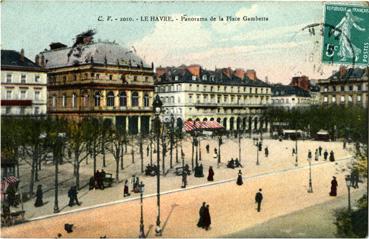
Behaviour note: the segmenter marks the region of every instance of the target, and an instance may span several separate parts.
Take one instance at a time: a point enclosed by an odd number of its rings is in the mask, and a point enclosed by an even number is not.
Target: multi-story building
[[[135,134],[139,132],[148,133],[151,125],[152,107],[152,101],[154,89],[154,77],[153,64],[147,64],[131,50],[124,48],[114,42],[92,42],[93,31],[88,31],[77,36],[75,44],[71,47],[58,43],[50,43],[50,50],[45,50],[36,56],[36,62],[48,70],[48,113],[52,115],[78,119],[86,117],[99,117],[110,120],[114,124],[120,125],[130,133]]]
[[[275,84],[271,86],[272,94],[272,98],[271,96],[272,106],[275,107],[282,107],[288,109],[290,109],[296,107],[305,107],[309,106],[313,104],[313,100],[309,92],[309,91],[303,89],[297,86],[285,85],[279,84]]]
[[[326,79],[321,79],[317,82],[320,87],[321,100],[322,104],[335,104],[348,106],[353,105],[359,105],[363,107],[367,107],[368,101],[368,82],[369,68],[348,68],[341,66],[338,71],[333,73],[331,76]]]
[[[269,127],[266,119],[262,119],[261,114],[270,103],[271,93],[270,86],[256,77],[256,72],[252,70],[245,71],[241,69],[233,70],[229,68],[217,69],[213,71],[204,69],[199,65],[183,66],[177,67],[156,68],[157,77],[156,91],[161,97],[165,111],[164,118],[169,118],[172,113],[178,121],[198,120],[203,121],[216,121],[221,124],[228,130],[233,130],[239,127],[246,130],[265,129]]]
[[[46,114],[47,110],[46,106],[47,98],[46,75],[46,71],[24,56],[24,52],[23,48],[20,52],[9,50],[1,50],[1,115],[39,115]]]

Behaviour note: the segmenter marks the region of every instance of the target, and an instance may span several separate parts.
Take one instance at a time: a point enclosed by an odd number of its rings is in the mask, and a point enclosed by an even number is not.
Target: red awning
[[[185,131],[188,132],[192,131],[193,130],[213,130],[225,128],[216,121],[186,121],[184,124]]]
[[[32,100],[1,100],[0,103],[3,106],[31,106],[32,104]]]

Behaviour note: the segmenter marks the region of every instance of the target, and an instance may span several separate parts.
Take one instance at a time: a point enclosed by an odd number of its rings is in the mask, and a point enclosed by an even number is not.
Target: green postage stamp
[[[325,7],[324,26],[323,45],[322,61],[325,63],[351,64],[362,65],[368,65],[369,45],[369,8],[358,7],[356,6],[332,4],[327,4]]]

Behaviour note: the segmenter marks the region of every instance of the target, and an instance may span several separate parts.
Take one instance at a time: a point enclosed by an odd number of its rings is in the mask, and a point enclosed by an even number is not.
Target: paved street
[[[227,235],[269,220],[273,218],[291,213],[313,205],[338,199],[328,196],[332,176],[336,175],[338,183],[338,195],[348,195],[344,179],[346,165],[351,159],[344,159],[335,163],[327,162],[320,162],[313,165],[313,183],[314,193],[307,193],[308,177],[308,167],[288,168],[281,168],[259,176],[255,174],[246,175],[244,186],[237,186],[234,181],[197,188],[164,195],[161,198],[161,219],[164,230],[163,237],[214,237]],[[64,237],[98,237],[106,235],[108,237],[137,237],[139,229],[139,200],[127,202],[63,215],[34,221],[3,229],[2,237],[22,237],[26,234],[30,237],[55,237],[58,233],[62,233]],[[156,219],[156,196],[144,198],[144,210],[145,230],[148,236],[154,236],[154,226]],[[207,231],[197,228],[198,210],[203,201],[209,203],[212,220],[211,230]],[[258,188],[263,188],[264,199],[261,212],[257,213],[255,208],[254,197]],[[75,225],[75,231],[69,235],[63,231],[64,223],[71,223]],[[364,190],[361,186],[359,190]]]
[[[256,167],[256,148],[252,143],[252,139],[242,139],[242,163],[244,167],[242,170],[244,176],[248,177],[283,170],[295,169],[295,157],[291,156],[292,149],[295,145],[295,141],[285,140],[281,142],[276,140],[264,139],[263,147],[268,146],[270,154],[266,159],[263,151],[259,153],[260,165]],[[200,185],[208,183],[206,179],[209,166],[213,166],[215,173],[215,182],[222,180],[235,180],[237,175],[238,170],[227,169],[225,166],[225,161],[238,157],[238,143],[237,139],[228,139],[224,138],[224,143],[221,148],[222,162],[221,167],[217,169],[217,164],[213,158],[213,152],[214,148],[217,144],[216,140],[207,139],[201,141],[202,154],[205,178],[196,178],[191,175],[188,179],[189,186]],[[79,198],[82,203],[82,207],[86,207],[122,200],[123,184],[123,179],[130,179],[133,174],[139,175],[140,168],[139,155],[135,154],[135,164],[132,164],[131,155],[124,155],[125,165],[125,169],[120,172],[120,183],[104,190],[98,190],[88,191],[87,187],[83,188],[79,194]],[[23,205],[26,211],[26,219],[35,218],[53,213],[54,194],[53,183],[54,166],[50,165],[46,165],[41,172],[41,181],[45,190],[44,201],[49,203],[40,208],[33,207],[34,199],[27,202]],[[334,149],[336,159],[342,159],[350,156],[350,151],[342,150],[342,143],[338,142],[298,141],[299,157],[299,167],[308,165],[307,159],[306,161],[308,148],[314,150],[320,145],[329,151]],[[67,206],[68,201],[67,192],[70,186],[74,185],[73,173],[73,168],[71,164],[66,163],[61,165],[60,182],[59,206],[62,212],[76,209],[76,207],[71,208]],[[181,177],[175,176],[171,171],[166,176],[161,178],[161,191],[167,191],[180,188],[181,184]],[[145,194],[151,194],[156,192],[156,177],[140,176],[141,180],[145,183]],[[92,173],[92,163],[90,159],[89,165],[81,164],[81,181],[87,183]],[[191,148],[190,139],[188,138],[183,142],[183,147],[186,163],[191,164]],[[22,184],[26,190],[27,186],[23,183],[29,181],[29,169],[25,164],[22,168],[21,179]],[[106,172],[114,173],[115,162],[110,155],[107,155],[107,165]],[[313,165],[324,163],[322,156],[319,161],[312,161]],[[210,154],[206,153],[205,146],[208,142],[210,146]],[[169,168],[169,152],[166,158],[166,168]],[[145,153],[145,165],[150,162]],[[137,194],[131,194],[130,198],[140,196]],[[101,165],[101,158],[98,158],[98,165]],[[156,153],[153,158],[156,163]],[[182,165],[180,163],[174,167]]]

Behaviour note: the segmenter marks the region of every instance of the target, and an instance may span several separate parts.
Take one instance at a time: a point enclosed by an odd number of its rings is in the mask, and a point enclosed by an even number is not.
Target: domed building
[[[94,34],[93,30],[77,35],[74,45],[69,47],[61,43],[50,43],[50,50],[46,50],[38,54],[35,59],[36,63],[48,71],[48,114],[67,118],[80,119],[87,117],[98,117],[109,120],[114,124],[121,125],[128,132],[132,134],[143,133],[148,133],[150,128],[150,118],[152,114],[152,103],[154,88],[154,77],[153,64],[149,65],[141,58],[135,54],[135,50],[125,48],[114,42],[96,42],[92,40]]]

